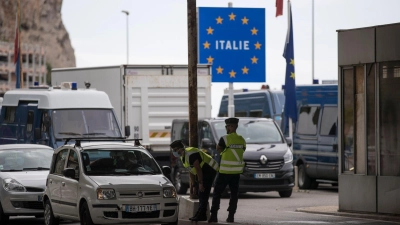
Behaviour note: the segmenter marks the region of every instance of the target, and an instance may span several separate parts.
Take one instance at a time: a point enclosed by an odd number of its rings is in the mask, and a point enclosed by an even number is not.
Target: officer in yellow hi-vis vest
[[[221,137],[217,146],[217,151],[219,151],[221,155],[220,167],[214,187],[212,204],[211,211],[211,216],[208,222],[218,222],[217,214],[220,206],[220,198],[226,187],[228,184],[231,193],[228,210],[229,214],[225,222],[234,222],[234,215],[237,208],[238,198],[238,194],[240,175],[243,171],[244,166],[243,155],[246,148],[246,143],[243,137],[237,134],[236,131],[240,119],[234,118],[225,119],[227,135]]]
[[[218,171],[219,167],[218,163],[209,155],[198,149],[193,147],[189,147],[185,148],[183,142],[180,140],[176,140],[169,145],[173,150],[172,152],[175,157],[180,157],[183,163],[183,166],[186,168],[190,167],[190,173],[197,175],[199,203],[198,209],[195,215],[188,219],[194,221],[207,221],[207,217],[206,213],[207,209],[208,201],[212,185],[217,171]]]

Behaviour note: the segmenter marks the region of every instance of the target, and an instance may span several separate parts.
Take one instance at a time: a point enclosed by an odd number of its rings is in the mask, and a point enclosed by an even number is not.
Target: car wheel
[[[181,178],[181,174],[177,169],[174,174],[174,185],[176,189],[178,194],[186,194],[188,189],[188,185],[187,184],[183,184]]]
[[[44,219],[45,225],[58,225],[59,223],[59,219],[54,217],[54,213],[53,213],[51,205],[49,200],[46,200],[44,208]]]
[[[298,175],[298,184],[300,189],[307,189],[311,188],[312,182],[313,184],[313,179],[309,178],[306,172],[304,164],[302,164],[299,166]]]
[[[9,220],[9,216],[4,214],[3,209],[1,205],[1,202],[0,205],[0,224],[7,224]]]
[[[292,194],[292,188],[291,190],[285,191],[279,191],[279,193],[280,197],[285,198],[287,198],[291,196]]]
[[[80,212],[80,217],[81,217],[80,219],[81,225],[94,225],[93,221],[92,220],[88,206],[86,202],[82,205]]]

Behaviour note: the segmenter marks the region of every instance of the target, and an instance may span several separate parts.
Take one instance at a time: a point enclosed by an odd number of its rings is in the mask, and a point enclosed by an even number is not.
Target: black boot
[[[208,218],[208,223],[214,223],[212,222],[218,223],[217,213],[211,213],[211,215],[209,219]]]
[[[227,217],[226,222],[233,223],[234,221],[234,213],[229,213],[228,218]]]
[[[194,221],[207,221],[207,216],[205,212],[201,212],[199,213],[194,217],[190,220]]]
[[[199,212],[200,211],[197,211],[194,216],[189,218],[189,220],[191,220],[192,222],[193,218],[196,218],[198,216]]]

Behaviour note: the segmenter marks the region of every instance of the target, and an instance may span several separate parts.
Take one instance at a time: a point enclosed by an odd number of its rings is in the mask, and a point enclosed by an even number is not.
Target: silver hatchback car
[[[54,150],[48,146],[33,144],[10,144],[6,145],[0,145],[0,224],[3,225],[8,224],[9,216],[32,215],[39,217],[43,217],[44,211],[42,200],[45,188],[47,175],[48,175],[52,157]]]

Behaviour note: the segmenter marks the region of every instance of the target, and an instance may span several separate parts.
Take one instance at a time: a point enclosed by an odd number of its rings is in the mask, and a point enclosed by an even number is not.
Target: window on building
[[[343,145],[342,168],[344,172],[354,171],[354,79],[353,68],[349,69],[344,69],[342,74],[343,78],[343,129],[343,135],[342,140]]]
[[[367,115],[366,113],[367,125],[367,175],[376,175],[376,154],[375,137],[376,139],[375,132],[376,132],[375,125],[375,114],[376,116],[375,109],[375,71],[375,64],[370,64],[367,68],[368,73],[367,74],[366,82],[367,86],[366,93]]]
[[[318,124],[320,108],[319,106],[302,106],[300,110],[300,114],[299,114],[297,130],[298,134],[309,135],[316,135],[317,133]]]
[[[334,136],[337,135],[337,123],[338,113],[337,115],[338,110],[337,107],[332,106],[325,106],[322,113],[322,117],[320,131],[320,135],[330,136]]]

